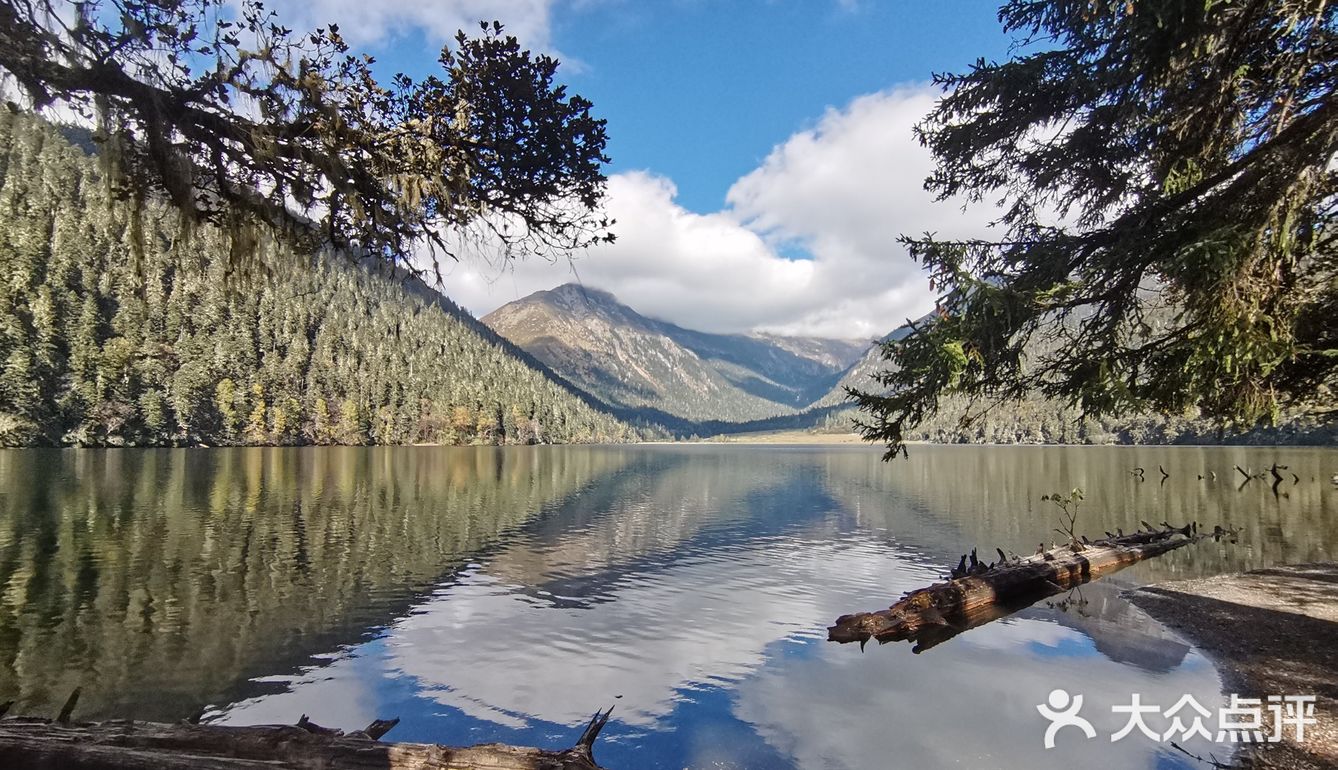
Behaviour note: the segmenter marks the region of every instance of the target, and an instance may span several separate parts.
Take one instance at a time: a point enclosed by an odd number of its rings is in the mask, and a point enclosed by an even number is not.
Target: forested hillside
[[[171,242],[179,229],[169,213],[150,207],[143,230],[143,257],[132,258],[131,240],[137,236],[127,215],[105,204],[108,189],[97,172],[97,163],[48,124],[30,116],[0,110],[0,427],[0,445],[84,445],[512,443],[617,441],[635,438],[635,429],[592,406],[476,329],[477,324],[443,298],[404,278],[372,273],[335,254],[299,259],[266,241],[231,257],[220,233],[200,228],[184,245]]]

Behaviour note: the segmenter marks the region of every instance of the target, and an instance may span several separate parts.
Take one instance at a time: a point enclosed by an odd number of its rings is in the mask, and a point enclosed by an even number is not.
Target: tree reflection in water
[[[914,448],[908,462],[885,464],[865,448],[695,447],[328,449],[0,452],[0,661],[0,700],[17,697],[24,711],[53,710],[76,683],[86,687],[82,713],[175,719],[213,703],[209,718],[232,722],[291,721],[304,712],[322,724],[355,728],[377,716],[402,716],[397,739],[558,745],[598,707],[617,704],[600,760],[609,767],[849,767],[877,765],[893,750],[907,765],[936,766],[963,761],[1057,767],[1082,755],[1077,742],[1044,752],[1036,706],[1055,685],[1087,694],[1093,718],[1136,691],[1169,704],[1185,692],[1213,705],[1221,684],[1204,658],[1119,597],[1119,588],[1145,581],[1333,557],[1338,524],[1325,471],[1336,453],[1296,449]],[[1136,530],[1139,519],[1214,522],[1241,528],[1239,545],[1205,543],[1160,557],[1083,588],[1086,604],[1059,610],[1041,603],[914,657],[905,645],[866,654],[824,642],[826,624],[850,608],[876,607],[941,575],[970,546],[1027,552],[1054,523],[1040,496],[1079,485],[1087,491],[1079,528]],[[1287,463],[1304,480],[1275,499],[1262,484],[1239,491],[1221,480],[1233,466],[1266,467]],[[1152,744],[1126,740],[1109,749],[1117,766],[1177,765]],[[1127,469],[1162,464],[1172,476],[1166,484],[1138,483]],[[1208,467],[1219,472],[1217,486],[1195,478]]]

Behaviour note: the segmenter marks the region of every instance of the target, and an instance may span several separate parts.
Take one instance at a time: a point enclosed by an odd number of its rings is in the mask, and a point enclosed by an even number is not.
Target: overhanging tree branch
[[[183,221],[224,225],[228,230],[269,227],[312,245],[329,245],[386,261],[404,263],[422,245],[450,253],[443,233],[468,228],[501,211],[526,225],[501,234],[509,252],[559,256],[611,238],[610,221],[597,213],[604,194],[605,122],[590,115],[590,103],[555,83],[556,60],[524,50],[494,22],[473,39],[461,33],[439,56],[443,74],[416,81],[400,74],[385,86],[372,75],[373,59],[352,54],[333,25],[296,37],[258,3],[246,1],[237,14],[222,0],[100,0],[77,3],[54,0],[0,1],[0,72],[10,74],[36,109],[68,108],[96,122],[104,159],[121,199],[140,202],[165,196],[183,213]]]
[[[1332,237],[1338,186],[1333,163],[1338,148],[1338,10],[1322,0],[1238,3],[1091,3],[1084,0],[1011,1],[999,13],[1006,29],[1047,46],[999,64],[980,62],[966,74],[935,77],[948,92],[916,131],[940,164],[925,184],[943,197],[1004,198],[1003,238],[996,242],[902,238],[941,292],[937,317],[902,339],[885,344],[885,391],[855,394],[870,416],[863,433],[898,453],[907,430],[934,412],[947,391],[980,398],[1040,393],[1069,401],[1093,416],[1148,409],[1174,413],[1192,409],[1219,420],[1248,424],[1292,411],[1320,410],[1334,398],[1335,361],[1310,351],[1333,348],[1338,272]],[[1065,226],[1043,227],[1037,221],[1052,212],[1076,212]]]

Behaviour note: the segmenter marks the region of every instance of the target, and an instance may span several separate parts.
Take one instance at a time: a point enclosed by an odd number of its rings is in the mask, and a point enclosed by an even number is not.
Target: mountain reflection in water
[[[1093,750],[1074,730],[1047,752],[1037,706],[1055,686],[1083,694],[1108,766],[1180,766],[1184,758],[1137,735],[1109,743],[1124,722],[1109,711],[1136,692],[1165,708],[1188,693],[1212,709],[1222,702],[1219,677],[1203,657],[1119,596],[1132,583],[1332,557],[1338,539],[1328,476],[1338,453],[1323,450],[1213,448],[914,448],[909,461],[886,464],[864,447],[629,447],[0,451],[0,698],[29,713],[54,710],[76,684],[85,687],[79,715],[177,719],[210,704],[208,718],[231,723],[290,722],[303,712],[321,724],[355,729],[382,715],[403,717],[393,739],[565,745],[598,707],[617,705],[596,753],[608,768],[822,768],[953,765],[1060,767]],[[840,613],[884,607],[903,592],[932,581],[972,545],[1028,553],[1056,522],[1040,495],[1084,487],[1081,531],[1136,530],[1140,518],[1240,526],[1240,544],[1202,542],[1082,588],[1085,603],[1060,610],[1043,603],[915,656],[905,644],[859,650],[825,643],[825,627]],[[1237,491],[1231,465],[1260,468],[1277,461],[1303,478],[1276,498],[1259,482]],[[1161,464],[1172,474],[1167,483],[1139,482],[1126,471]]]

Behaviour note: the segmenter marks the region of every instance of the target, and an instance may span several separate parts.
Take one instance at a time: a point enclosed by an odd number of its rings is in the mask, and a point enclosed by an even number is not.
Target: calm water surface
[[[1084,714],[1097,726],[1103,767],[1190,767],[1181,757],[1139,735],[1108,743],[1125,722],[1109,712],[1136,692],[1165,708],[1186,693],[1212,708],[1223,702],[1219,676],[1205,657],[1121,598],[1120,590],[1145,582],[1338,557],[1338,451],[1321,449],[916,447],[909,461],[883,464],[877,451],[860,447],[654,446],[650,447],[340,448],[192,450],[0,450],[0,701],[15,699],[19,713],[53,713],[75,685],[84,687],[77,716],[176,720],[206,708],[206,719],[228,723],[294,722],[303,713],[322,724],[355,730],[377,717],[402,717],[391,738],[461,744],[496,741],[563,748],[595,709],[617,705],[596,754],[610,768],[1070,767],[1091,760],[1093,747],[1070,729],[1046,752],[1037,706],[1055,686],[1085,695]],[[1042,494],[1085,488],[1079,529],[1094,533],[1165,519],[1240,527],[1239,544],[1201,543],[1084,588],[1085,605],[1062,610],[1041,604],[916,655],[906,643],[860,649],[825,642],[825,627],[841,613],[884,607],[903,592],[934,580],[973,545],[1029,553],[1058,521]],[[1239,489],[1235,465],[1261,470],[1277,461],[1290,469],[1277,497],[1259,481]],[[1137,465],[1149,469],[1141,484],[1127,472]]]

